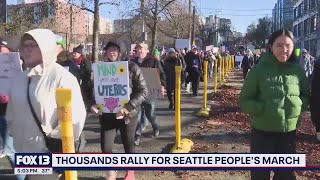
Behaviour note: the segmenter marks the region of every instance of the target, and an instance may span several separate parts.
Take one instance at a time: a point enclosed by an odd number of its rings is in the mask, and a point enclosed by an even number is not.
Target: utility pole
[[[144,44],[147,39],[146,36],[147,38],[145,30],[145,10],[144,12],[145,8],[145,0],[141,0],[140,9],[140,13],[141,11],[140,17],[142,21],[142,41]]]
[[[71,0],[70,9],[70,34],[69,39],[70,37],[69,43],[70,43],[68,46],[67,44],[69,51],[70,49],[70,47],[72,41],[73,35],[72,36],[73,32],[73,0]]]
[[[195,45],[195,15],[196,11],[195,6],[193,6],[193,10],[192,23],[191,39],[192,46],[193,45]]]
[[[215,37],[215,47],[218,47],[218,30],[217,19],[217,15],[215,15],[215,32],[214,37],[215,35],[214,39]]]
[[[192,39],[191,41],[192,37],[192,31],[191,33],[192,29],[192,21],[190,20],[191,18],[191,8],[192,2],[193,1],[189,0],[189,21],[190,19],[189,23],[188,38],[191,42],[189,43],[192,44]]]
[[[156,44],[157,36],[157,31],[158,27],[157,29],[158,23],[158,6],[159,0],[155,0],[155,9],[153,17],[153,25],[152,32],[151,45],[151,49],[150,47],[151,52],[154,52]]]

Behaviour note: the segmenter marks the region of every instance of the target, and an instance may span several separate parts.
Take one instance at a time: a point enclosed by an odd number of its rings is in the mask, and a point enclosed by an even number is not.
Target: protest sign
[[[94,84],[94,90],[96,103],[99,109],[101,109],[105,113],[116,113],[130,100],[129,76],[128,61],[120,61],[118,62],[98,62],[93,64]]]
[[[259,49],[254,49],[253,52],[253,54],[257,54],[257,55],[261,54],[261,50]]]
[[[0,53],[0,93],[4,93],[4,95],[8,95],[12,83],[14,83],[13,79],[20,73],[22,72],[22,63],[20,59],[19,53],[15,52],[16,53]]]
[[[214,53],[218,53],[219,52],[219,48],[217,47],[213,47],[212,52]]]
[[[221,46],[220,48],[221,52],[225,52],[226,50],[226,46]]]
[[[235,61],[238,62],[242,62],[242,61],[244,57],[245,56],[235,56]]]
[[[212,45],[208,45],[210,46],[206,46],[206,51],[209,51],[213,49],[215,47]]]
[[[160,98],[164,96],[161,93],[161,84],[159,76],[158,69],[156,68],[141,68],[144,78],[148,87],[148,92],[149,98]]]
[[[178,49],[182,49],[186,48],[190,49],[191,43],[192,42],[188,39],[176,39],[175,44],[175,48]]]
[[[13,53],[4,53],[0,54],[0,80],[5,79],[11,79],[16,76],[19,72],[22,72],[22,68],[21,66],[19,53],[15,52]],[[1,81],[0,84],[2,83]]]

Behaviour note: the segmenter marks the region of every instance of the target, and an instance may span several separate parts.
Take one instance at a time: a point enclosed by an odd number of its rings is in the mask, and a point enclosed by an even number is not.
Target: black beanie
[[[83,45],[80,45],[78,46],[74,48],[73,47],[73,52],[77,52],[78,53],[83,54],[83,47],[84,49]]]
[[[16,37],[12,36],[9,36],[5,37],[0,37],[0,45],[4,45],[5,46],[13,52],[18,52],[19,47],[20,43],[20,39]]]
[[[106,51],[109,47],[113,46],[119,48],[119,52],[121,49],[117,42],[111,41],[109,41],[106,45],[103,50]]]

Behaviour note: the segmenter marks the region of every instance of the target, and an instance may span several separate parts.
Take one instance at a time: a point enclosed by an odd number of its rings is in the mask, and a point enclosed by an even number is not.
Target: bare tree
[[[94,62],[98,61],[99,57],[99,41],[100,23],[100,13],[99,15],[100,10],[100,6],[108,4],[110,5],[114,5],[119,6],[120,4],[120,3],[115,1],[113,2],[106,1],[102,2],[99,0],[86,0],[82,0],[81,6],[81,10],[82,9],[94,14],[93,29],[93,37],[92,56],[92,61]],[[94,5],[94,9],[93,10],[89,8],[87,7],[89,7],[88,3],[92,3],[92,1],[93,1]]]

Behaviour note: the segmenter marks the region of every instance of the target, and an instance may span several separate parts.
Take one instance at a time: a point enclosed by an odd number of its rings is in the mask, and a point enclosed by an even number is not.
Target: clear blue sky
[[[277,0],[194,0],[201,9],[201,13],[205,16],[217,14],[218,16],[231,19],[233,27],[240,32],[246,32],[247,26],[251,24],[252,22],[256,22],[258,18],[266,16],[272,17],[272,10]]]
[[[218,16],[231,19],[233,27],[237,30],[244,33],[246,30],[248,25],[252,23],[252,22],[256,22],[258,18],[266,16],[272,17],[272,10],[277,0],[193,0],[198,8],[197,10],[205,17],[211,15],[217,14]],[[116,19],[121,18],[119,13],[124,11],[122,9],[133,9],[138,7],[138,0],[132,0],[132,7],[126,7],[122,6],[118,7],[107,5],[101,6],[101,15],[112,20]],[[16,0],[7,0],[9,4],[16,3]],[[101,0],[102,3],[105,0]]]

